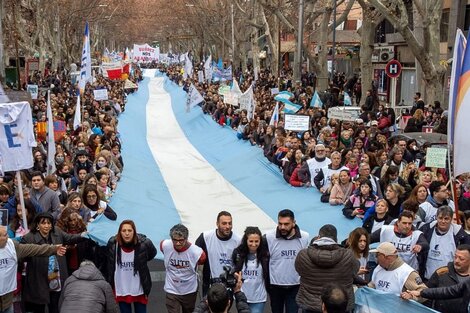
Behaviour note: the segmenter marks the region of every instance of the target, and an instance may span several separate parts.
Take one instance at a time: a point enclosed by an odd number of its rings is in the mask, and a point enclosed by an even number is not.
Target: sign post
[[[391,106],[394,110],[395,109],[396,103],[396,95],[397,83],[397,79],[400,75],[402,70],[402,66],[400,62],[397,60],[392,60],[387,63],[385,70],[386,70],[386,72],[387,76],[391,78],[391,89],[390,100]]]

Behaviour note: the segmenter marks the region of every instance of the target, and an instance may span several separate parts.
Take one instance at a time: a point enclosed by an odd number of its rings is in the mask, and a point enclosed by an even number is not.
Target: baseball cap
[[[355,123],[358,124],[363,124],[364,123],[363,119],[359,118],[355,120]]]
[[[373,126],[378,126],[378,121],[374,120],[372,121],[371,121],[370,125]]]
[[[375,249],[370,250],[369,252],[372,253],[381,253],[385,255],[385,256],[396,255],[397,255],[397,250],[393,244],[389,242],[383,242]]]

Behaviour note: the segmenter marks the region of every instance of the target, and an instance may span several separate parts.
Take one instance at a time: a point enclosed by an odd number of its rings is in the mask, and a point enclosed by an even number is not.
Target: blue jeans
[[[267,302],[261,302],[259,303],[248,303],[249,307],[250,307],[251,313],[263,313],[264,311],[265,303]]]
[[[4,310],[0,310],[0,313],[14,313],[13,305],[13,303],[10,307]]]
[[[296,302],[296,296],[299,289],[299,285],[285,286],[271,285],[269,292],[271,301],[271,305],[272,313],[283,313],[285,308],[285,313],[298,313],[298,306]]]
[[[120,310],[121,313],[132,313],[132,304],[123,302],[118,302]],[[134,312],[137,313],[147,313],[146,306],[147,305],[138,302],[134,302]]]

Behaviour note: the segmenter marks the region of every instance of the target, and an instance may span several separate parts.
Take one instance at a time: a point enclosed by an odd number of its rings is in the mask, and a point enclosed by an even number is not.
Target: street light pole
[[[304,0],[300,0],[299,5],[299,21],[298,25],[297,42],[297,52],[295,57],[294,68],[294,78],[295,82],[299,82],[301,79],[302,57],[302,52],[303,34],[303,30],[304,4]]]
[[[336,0],[333,0],[334,5],[333,10],[333,29],[332,48],[332,64],[331,79],[332,81],[334,77],[335,67],[335,55],[336,37],[336,4],[337,6]]]

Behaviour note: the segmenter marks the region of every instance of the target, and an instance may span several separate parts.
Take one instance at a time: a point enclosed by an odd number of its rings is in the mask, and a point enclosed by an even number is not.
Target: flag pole
[[[19,169],[16,173],[16,177],[18,188],[19,197],[22,210],[22,217],[24,229],[26,230],[30,229],[28,228],[27,213],[25,207],[24,197],[23,190],[21,175]]]

